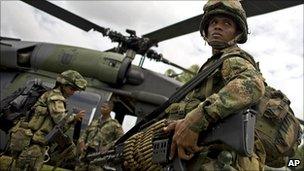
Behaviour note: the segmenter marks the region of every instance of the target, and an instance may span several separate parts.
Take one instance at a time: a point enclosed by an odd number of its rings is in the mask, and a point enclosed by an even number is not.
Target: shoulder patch
[[[55,101],[60,100],[61,101],[65,101],[65,98],[61,95],[53,94],[55,95],[52,95],[48,98],[52,101]]]

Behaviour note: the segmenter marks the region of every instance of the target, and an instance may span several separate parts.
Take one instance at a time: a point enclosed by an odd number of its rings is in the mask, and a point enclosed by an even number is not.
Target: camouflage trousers
[[[44,155],[46,151],[47,148],[45,146],[41,146],[36,144],[35,145],[31,145],[27,148],[21,152],[21,153],[15,162],[14,167],[13,165],[13,170],[30,170],[37,171],[41,170],[41,169],[43,165]]]

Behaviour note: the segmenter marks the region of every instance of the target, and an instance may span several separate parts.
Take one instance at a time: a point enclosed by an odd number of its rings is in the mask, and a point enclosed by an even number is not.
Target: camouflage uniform
[[[264,80],[251,56],[236,45],[236,42],[243,43],[247,41],[247,26],[245,13],[238,1],[226,1],[214,0],[208,2],[204,8],[204,13],[201,25],[201,34],[211,46],[222,50],[213,56],[202,66],[201,70],[209,66],[219,59],[225,56],[231,56],[224,60],[223,64],[205,79],[201,85],[190,93],[179,103],[175,103],[165,110],[170,114],[170,119],[176,119],[183,118],[186,114],[191,115],[193,110],[197,110],[203,113],[203,117],[200,123],[191,129],[196,132],[200,132],[206,130],[209,125],[218,121],[242,109],[244,109],[256,103],[263,95],[265,91]],[[188,162],[189,170],[263,170],[265,159],[265,151],[262,144],[256,134],[255,140],[254,153],[251,157],[241,156],[234,151],[222,145],[218,145],[214,144],[210,146],[212,150],[208,151],[208,157],[206,152],[197,155]],[[212,16],[220,14],[231,16],[241,29],[242,33],[237,36],[232,40],[226,43],[218,44],[213,44],[209,42],[206,36],[207,27]]]
[[[28,169],[33,170],[40,170],[42,167],[45,153],[47,149],[45,137],[63,118],[67,117],[67,123],[64,129],[67,130],[74,122],[75,115],[68,115],[66,109],[66,99],[67,95],[65,95],[60,87],[56,86],[56,88],[46,92],[40,97],[34,106],[35,110],[33,117],[26,126],[34,134],[28,147],[25,148],[18,157],[15,164],[15,170],[24,170]],[[73,86],[79,90],[84,90],[87,83],[79,73],[75,71],[69,70],[64,72],[58,76],[56,84],[60,83],[62,85],[69,85]]]
[[[87,146],[87,151],[80,155],[83,157],[89,153],[107,150],[114,142],[116,140],[123,135],[123,130],[120,124],[117,120],[110,117],[109,119],[103,120],[102,118],[96,119],[94,119],[87,129],[85,131],[81,136],[79,140],[79,142],[85,142],[86,148]],[[77,170],[103,170],[99,167],[94,165],[86,165],[85,163],[81,163],[76,169]]]
[[[184,100],[179,103],[174,103],[166,110],[170,115],[170,119],[177,119],[182,117],[197,107],[204,111],[204,121],[202,123],[200,130],[204,129],[208,126],[209,122],[215,122],[228,116],[234,112],[247,107],[257,102],[264,92],[264,88],[262,75],[254,67],[249,61],[251,59],[245,54],[248,54],[236,46],[222,49],[222,56],[230,54],[239,54],[234,57],[224,60],[222,67],[213,72],[211,76],[201,84],[201,86],[188,94]],[[255,154],[251,157],[246,157],[240,156],[234,152],[230,151],[233,155],[235,162],[231,165],[238,170],[262,170],[265,159],[265,153],[262,144],[256,136],[255,149]],[[199,154],[194,159],[190,160],[191,166],[194,170],[200,169],[205,170],[221,170],[219,162],[217,159],[208,158],[203,154]],[[214,56],[205,63],[202,68],[207,67],[218,59],[218,56]],[[227,150],[224,146],[223,151]],[[239,57],[238,55],[243,55],[243,57]]]

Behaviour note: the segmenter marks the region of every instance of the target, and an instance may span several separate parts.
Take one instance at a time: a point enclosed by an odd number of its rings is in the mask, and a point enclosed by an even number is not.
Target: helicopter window
[[[94,117],[94,115],[96,111],[96,107],[92,109],[92,111],[89,116],[90,116],[88,122],[87,126],[88,124],[89,126],[92,121]]]
[[[112,112],[110,114],[112,118],[115,118],[116,114],[114,111],[110,111]]]
[[[85,128],[91,122],[94,117],[98,107],[98,105],[101,99],[101,96],[98,94],[90,92],[76,92],[73,96],[69,97],[68,101],[67,102],[67,109],[70,111],[85,110],[86,112],[86,114],[82,121],[82,128]]]

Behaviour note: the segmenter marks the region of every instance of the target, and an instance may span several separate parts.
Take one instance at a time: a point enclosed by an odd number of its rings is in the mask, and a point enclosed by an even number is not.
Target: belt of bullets
[[[124,152],[123,150],[125,164],[128,169],[133,170],[161,170],[160,166],[152,162],[152,157],[153,151],[152,140],[155,132],[160,131],[165,127],[168,125],[168,121],[165,119],[162,120],[157,122],[140,132],[134,135],[127,140],[124,145]]]

